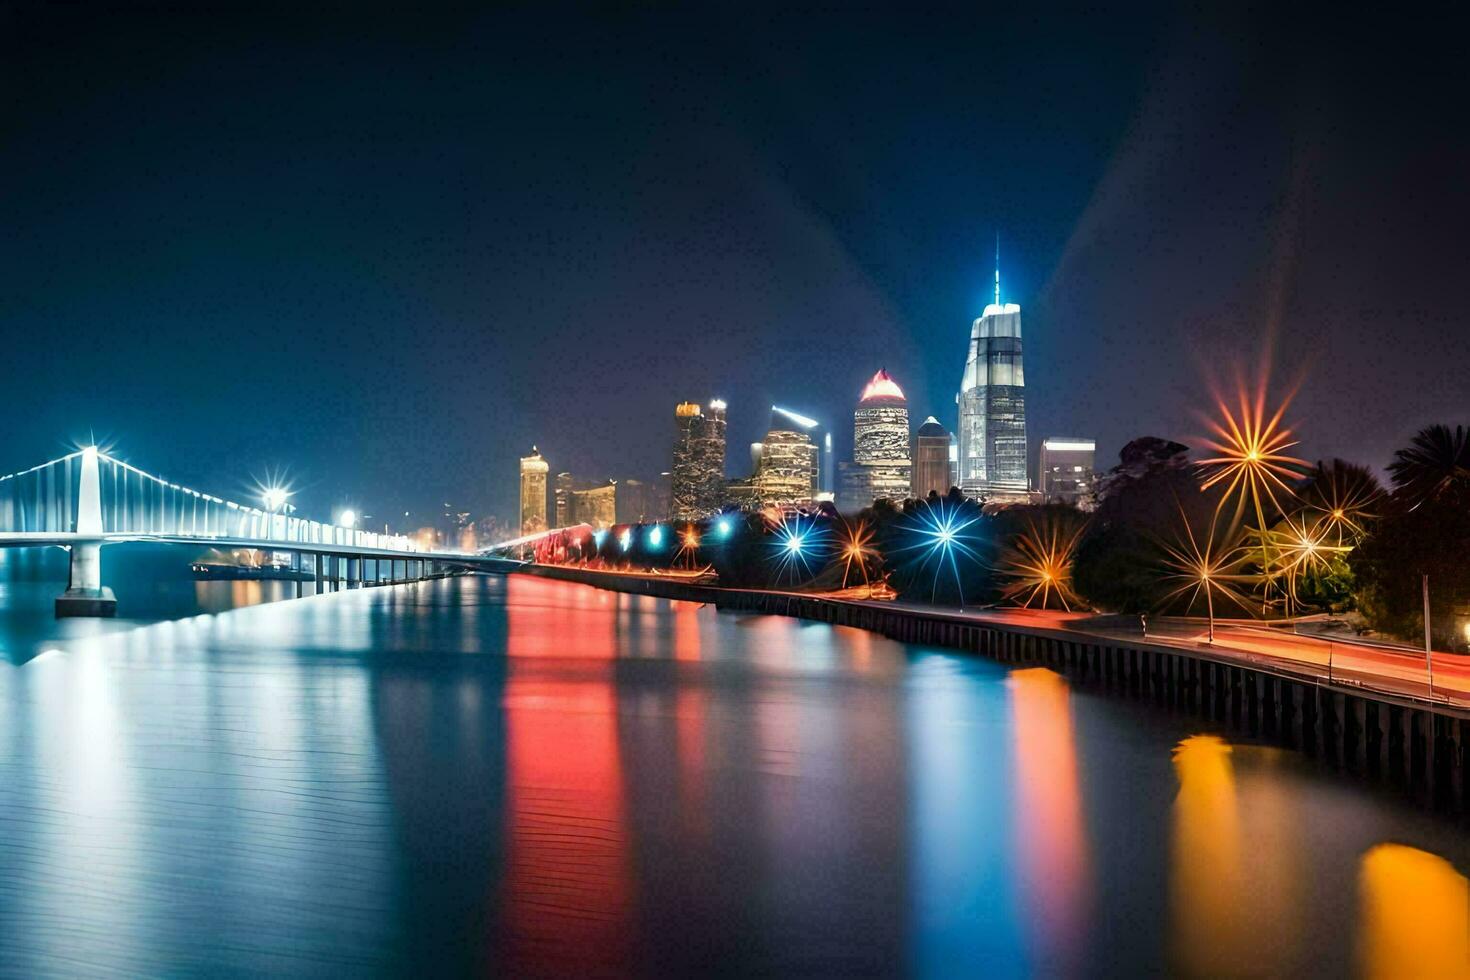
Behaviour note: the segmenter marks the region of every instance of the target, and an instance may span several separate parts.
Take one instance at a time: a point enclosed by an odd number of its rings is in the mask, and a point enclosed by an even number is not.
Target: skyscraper
[[[670,516],[677,520],[698,519],[699,513],[700,481],[695,451],[696,428],[701,416],[700,405],[692,402],[680,402],[675,409],[676,431],[671,472],[672,476]]]
[[[764,441],[760,467],[754,481],[762,503],[770,503],[780,507],[800,507],[809,504],[815,496],[818,466],[818,449],[806,433],[788,430],[771,430]]]
[[[520,534],[525,535],[547,530],[547,481],[549,466],[534,445],[532,455],[520,458]]]
[[[951,478],[950,451],[951,435],[934,416],[929,416],[916,431],[913,464],[912,494],[916,498],[926,498],[932,491],[944,496],[952,485]]]
[[[910,437],[907,404],[902,391],[884,369],[876,373],[863,390],[854,415],[854,458],[851,466],[843,467],[842,506],[849,510],[859,510],[879,499],[901,500],[909,494],[911,481]]]
[[[557,527],[567,527],[573,523],[570,518],[570,495],[575,488],[575,481],[571,473],[565,471],[556,474],[553,493],[555,521]]]
[[[1086,509],[1091,509],[1095,475],[1095,440],[1051,437],[1042,441],[1039,462],[1039,487],[1043,501],[1068,503]]]
[[[698,516],[702,517],[718,512],[723,502],[724,490],[726,447],[726,402],[716,399],[709,403],[708,412],[695,428],[693,438],[693,452],[697,482],[696,497]]]
[[[726,433],[726,406],[723,401],[715,400],[710,403],[709,415],[702,414],[700,405],[690,402],[680,403],[676,408],[676,435],[673,456],[670,516],[677,520],[696,520],[718,511],[723,499]]]
[[[968,494],[1024,493],[1028,487],[1020,306],[1000,303],[999,252],[997,244],[994,301],[973,324],[968,356],[957,401],[959,408],[958,459],[960,487]]]
[[[571,491],[569,495],[570,524],[587,524],[597,528],[608,528],[617,522],[617,507],[620,485],[611,480],[601,485]]]

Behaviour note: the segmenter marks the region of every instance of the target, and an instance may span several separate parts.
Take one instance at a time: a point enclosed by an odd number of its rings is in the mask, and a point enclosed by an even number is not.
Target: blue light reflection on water
[[[268,597],[236,583],[133,582],[119,594],[131,622],[54,622],[48,610],[57,582],[17,582],[10,575],[0,608],[0,974],[120,973],[697,972],[915,975],[1228,972],[1231,965],[1342,973],[1397,948],[1419,881],[1459,902],[1467,853],[1454,828],[1315,770],[1291,753],[1235,743],[1137,704],[1074,692],[1059,676],[891,642],[862,631],[710,609],[532,579],[480,578],[362,591],[202,615],[199,610]]]

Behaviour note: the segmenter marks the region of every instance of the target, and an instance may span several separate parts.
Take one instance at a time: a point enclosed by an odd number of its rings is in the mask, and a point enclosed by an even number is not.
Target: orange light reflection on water
[[[1442,857],[1402,844],[1384,843],[1371,848],[1361,859],[1359,877],[1360,903],[1359,953],[1362,975],[1375,980],[1394,978],[1470,978],[1470,882]]]
[[[1048,669],[1038,668],[1014,671],[1007,682],[1012,712],[1016,775],[1014,824],[1024,906],[1035,949],[1057,959],[1046,965],[1046,973],[1071,974],[1078,969],[1091,896],[1089,847],[1084,822],[1070,693],[1066,680]]]
[[[1304,953],[1301,890],[1304,886],[1298,821],[1279,779],[1237,774],[1237,765],[1275,766],[1281,750],[1250,746],[1234,747],[1216,736],[1198,735],[1181,740],[1172,754],[1180,789],[1174,805],[1170,889],[1173,959],[1176,970],[1192,976],[1290,975],[1296,967],[1309,968],[1310,962],[1295,964],[1282,960]]]

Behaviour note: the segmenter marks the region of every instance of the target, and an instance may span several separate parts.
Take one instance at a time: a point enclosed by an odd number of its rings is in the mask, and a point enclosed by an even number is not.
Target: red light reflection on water
[[[633,896],[615,694],[609,663],[614,655],[616,604],[607,593],[513,575],[508,579],[509,667],[505,697],[507,748],[507,870],[503,891],[507,956],[516,974],[576,975],[613,969],[629,960]]]

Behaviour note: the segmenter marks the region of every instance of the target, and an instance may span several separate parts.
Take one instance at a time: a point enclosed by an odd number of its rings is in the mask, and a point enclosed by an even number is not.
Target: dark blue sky
[[[1095,435],[1107,460],[1136,434],[1197,435],[1205,387],[1271,341],[1279,380],[1302,383],[1294,410],[1308,455],[1340,454],[1379,466],[1416,427],[1465,420],[1470,399],[1464,290],[1470,208],[1462,74],[1447,23],[1332,19],[1290,23],[1271,13],[1038,13],[1019,4],[1000,11],[820,13],[529,10],[431,15],[0,7],[3,167],[0,328],[11,413],[0,427],[0,471],[45,460],[94,429],[141,466],[218,493],[235,493],[269,469],[289,470],[314,511],[349,498],[374,513],[434,510],[441,500],[510,514],[518,455],[537,442],[558,470],[641,477],[667,467],[675,401],[723,396],[731,403],[731,472],[738,472],[773,400],[828,419],[846,418],[866,377],[885,365],[909,394],[911,411],[951,425],[970,322],[988,298],[994,234],[1001,232],[1004,295],[1024,306],[1030,435]]]

